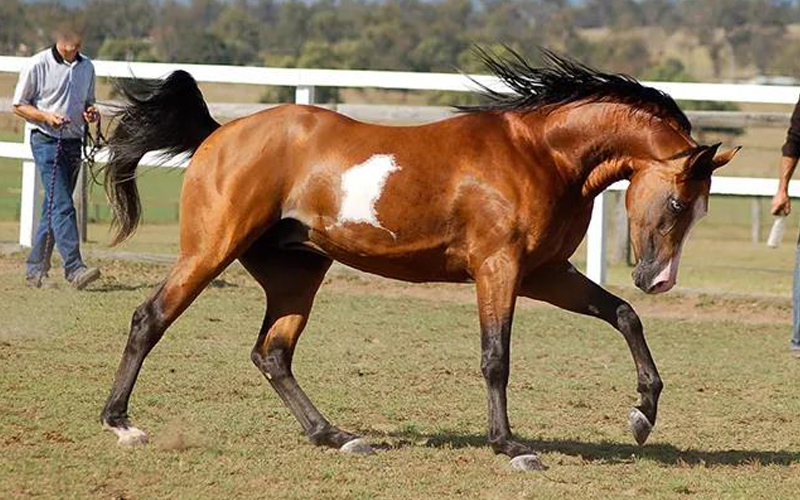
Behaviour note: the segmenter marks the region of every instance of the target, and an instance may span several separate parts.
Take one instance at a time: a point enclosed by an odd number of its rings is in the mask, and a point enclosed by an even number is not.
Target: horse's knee
[[[160,315],[153,300],[148,300],[137,308],[132,315],[128,347],[148,351],[158,340],[163,330],[160,319]]]
[[[497,339],[490,342],[495,342],[494,345],[489,346],[483,350],[481,362],[481,370],[484,377],[489,383],[507,381],[509,374],[509,370],[508,357],[499,344],[501,339]]]
[[[617,323],[620,330],[624,333],[641,333],[643,329],[641,321],[638,315],[630,304],[624,302],[616,309],[617,317]]]

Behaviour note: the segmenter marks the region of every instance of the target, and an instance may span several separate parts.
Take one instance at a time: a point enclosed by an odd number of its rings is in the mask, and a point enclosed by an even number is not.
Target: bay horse
[[[595,196],[617,180],[630,179],[626,202],[636,263],[633,283],[646,293],[664,293],[675,285],[682,246],[691,226],[706,213],[712,172],[730,161],[737,151],[699,144],[691,138],[691,123],[670,96],[622,75],[605,73],[545,50],[542,65],[534,67],[514,51],[504,55],[478,51],[486,66],[513,91],[505,94],[482,88],[486,104],[462,108],[456,116],[430,124],[404,127],[365,124],[318,106],[284,105],[221,125],[212,118],[193,77],[180,70],[155,83],[134,80],[122,87],[127,100],[110,143],[110,159],[105,172],[105,187],[115,212],[116,245],[136,230],[141,211],[136,183],[136,166],[147,150],[163,150],[166,155],[193,154],[183,181],[180,204],[180,253],[166,278],[134,312],[127,341],[101,420],[125,444],[144,443],[147,434],[132,425],[127,414],[130,395],[143,362],[167,329],[215,277],[237,259],[266,292],[266,313],[250,357],[314,443],[361,455],[374,452],[365,439],[332,425],[304,393],[292,373],[292,357],[323,279],[333,260],[362,271],[409,282],[475,282],[481,333],[481,369],[488,393],[488,441],[495,453],[509,456],[513,469],[543,469],[537,452],[513,438],[507,414],[511,327],[517,296],[527,297],[606,321],[623,335],[634,359],[640,403],[629,412],[629,426],[637,443],[644,444],[656,421],[658,401],[663,385],[644,338],[642,323],[630,305],[586,278],[568,261],[586,233]]]

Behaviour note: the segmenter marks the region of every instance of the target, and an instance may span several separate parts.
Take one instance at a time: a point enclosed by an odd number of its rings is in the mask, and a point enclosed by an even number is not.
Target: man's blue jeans
[[[75,210],[72,198],[80,166],[81,139],[62,139],[59,148],[57,139],[35,130],[31,135],[31,147],[35,162],[41,176],[45,194],[42,207],[42,212],[31,251],[27,260],[26,275],[30,277],[49,271],[53,244],[57,246],[63,262],[65,276],[69,281],[75,272],[84,267],[79,248],[79,237]],[[51,194],[53,199],[51,208]]]
[[[796,259],[793,278],[793,334],[791,342],[791,348],[800,350],[800,240],[799,238],[796,253]]]

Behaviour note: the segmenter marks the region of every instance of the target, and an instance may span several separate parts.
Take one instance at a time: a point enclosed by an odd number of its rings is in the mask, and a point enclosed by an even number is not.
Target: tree
[[[225,8],[220,16],[214,23],[210,29],[212,33],[225,42],[230,52],[230,63],[243,65],[256,63],[259,59],[260,43],[260,27],[258,22],[245,10],[240,6],[232,5]]]
[[[17,0],[4,0],[0,5],[0,17],[3,21],[0,27],[0,52],[7,54],[15,54],[20,50],[27,40],[26,35],[30,30],[30,24],[25,15],[25,11],[22,4]]]

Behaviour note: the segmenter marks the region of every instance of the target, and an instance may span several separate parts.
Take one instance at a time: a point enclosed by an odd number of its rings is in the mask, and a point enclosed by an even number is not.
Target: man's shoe
[[[794,347],[793,346],[790,350],[791,355],[796,358],[800,358],[800,348]]]
[[[38,274],[32,275],[26,275],[25,281],[27,286],[33,288],[41,288],[42,285],[43,275],[36,273]]]
[[[74,272],[69,281],[78,290],[82,290],[89,284],[99,278],[101,273],[99,269],[95,268],[83,267]]]

